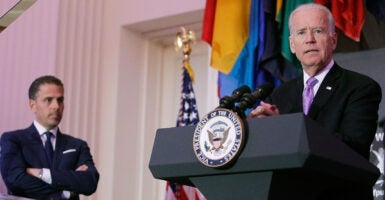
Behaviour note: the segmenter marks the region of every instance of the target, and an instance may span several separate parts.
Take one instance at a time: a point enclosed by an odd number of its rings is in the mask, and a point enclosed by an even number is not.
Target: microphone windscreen
[[[251,93],[251,90],[249,86],[245,85],[242,86],[238,88],[233,91],[232,96],[233,96],[235,101],[239,101],[243,94],[247,93]]]
[[[255,97],[258,99],[264,99],[271,94],[274,88],[274,87],[271,83],[265,82],[267,83],[264,83],[256,88],[253,93],[254,93]]]

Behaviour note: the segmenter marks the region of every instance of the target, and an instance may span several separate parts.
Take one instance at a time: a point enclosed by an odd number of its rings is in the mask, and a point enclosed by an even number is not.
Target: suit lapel
[[[296,94],[290,96],[296,97],[298,98],[293,101],[294,103],[295,101],[292,112],[301,112],[303,111],[302,100],[302,93],[304,88],[303,77],[301,76],[296,82],[296,87],[293,88],[297,89],[293,92]],[[297,103],[297,102],[301,102],[302,103]]]
[[[45,152],[44,146],[41,139],[39,134],[37,130],[33,124],[31,126],[27,128],[27,137],[29,142],[30,146],[31,144],[33,149],[38,149],[38,152],[40,152],[36,155],[41,162],[45,167],[49,166],[49,165]]]
[[[277,92],[281,94],[274,96],[274,92],[273,95],[273,99],[270,99],[267,101],[277,105],[281,114],[302,112],[302,100],[303,82],[303,78],[302,76],[300,77],[295,79],[289,82],[282,87],[278,88],[280,90]]]
[[[315,119],[318,114],[323,107],[328,101],[329,99],[337,89],[339,85],[338,81],[341,74],[342,70],[336,63],[331,69],[321,84],[311,106],[308,114],[311,118]]]
[[[56,144],[54,153],[53,162],[53,167],[56,168],[60,164],[60,160],[62,160],[62,153],[64,150],[65,145],[66,147],[66,141],[63,136],[59,129],[58,130],[56,137]]]

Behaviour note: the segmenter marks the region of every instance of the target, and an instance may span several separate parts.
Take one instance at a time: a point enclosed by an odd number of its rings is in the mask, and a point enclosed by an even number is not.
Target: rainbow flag
[[[263,27],[263,21],[258,13],[263,9],[262,5],[263,1],[251,0],[233,1],[235,0],[207,0],[206,5],[205,15],[202,38],[212,46],[211,66],[219,71],[219,77],[218,81],[219,91],[219,96],[230,95],[234,89],[242,85],[248,85],[252,90],[255,86],[255,74],[256,54],[256,49],[260,39],[258,36],[260,27]]]

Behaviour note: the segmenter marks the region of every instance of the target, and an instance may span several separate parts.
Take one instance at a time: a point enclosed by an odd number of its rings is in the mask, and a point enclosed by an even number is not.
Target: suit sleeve
[[[17,134],[13,133],[4,133],[1,137],[0,141],[1,151],[0,161],[1,171],[2,176],[5,183],[8,189],[11,194],[19,196],[23,196],[31,198],[38,198],[42,196],[60,196],[61,192],[55,188],[37,178],[26,173],[26,168],[31,167],[25,161],[23,157],[22,151],[22,144],[18,138]]]
[[[378,112],[379,104],[381,100],[382,95],[380,86],[374,81],[370,81],[365,84],[360,85],[350,96],[349,100],[345,106],[345,108],[343,111],[343,116],[337,130],[338,134],[337,137],[339,137],[352,148],[364,156],[368,158],[369,154],[368,150],[373,139],[377,128]]]
[[[90,195],[96,191],[99,177],[99,174],[94,164],[90,150],[86,142],[82,141],[80,143],[78,158],[75,165],[72,170],[62,169],[57,169],[51,170],[52,186],[60,190],[65,190],[80,194],[86,195]],[[88,166],[88,171],[76,171],[76,168],[84,164]]]

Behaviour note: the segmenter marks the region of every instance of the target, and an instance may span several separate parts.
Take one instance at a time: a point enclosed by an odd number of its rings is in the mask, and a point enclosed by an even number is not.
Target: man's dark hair
[[[58,86],[61,86],[63,89],[64,91],[64,86],[60,79],[59,79],[54,76],[48,75],[44,75],[46,76],[42,76],[34,80],[30,86],[28,94],[29,95],[29,99],[36,100],[38,91],[39,91],[39,87],[44,84],[54,84]]]

